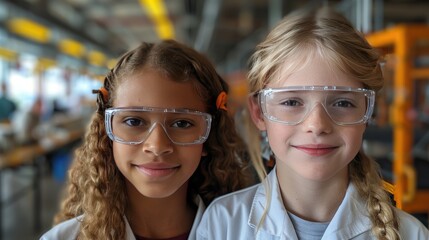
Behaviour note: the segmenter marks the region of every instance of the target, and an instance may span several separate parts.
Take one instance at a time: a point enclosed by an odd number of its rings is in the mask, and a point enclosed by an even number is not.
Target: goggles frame
[[[143,143],[151,133],[153,129],[156,124],[160,124],[170,141],[177,145],[191,145],[204,143],[207,140],[211,130],[212,117],[210,114],[203,112],[187,109],[165,108],[146,107],[142,106],[143,107],[125,107],[109,108],[105,110],[105,126],[106,132],[109,138],[113,141],[129,145],[137,145]],[[190,114],[194,115],[198,115],[203,117],[207,124],[205,133],[198,139],[193,142],[185,143],[178,142],[172,139],[169,134],[165,127],[164,123],[156,121],[150,126],[147,136],[143,140],[139,141],[126,141],[118,137],[113,133],[112,124],[112,120],[115,113],[120,112],[127,112],[125,111],[136,112],[146,112],[167,113]]]
[[[266,96],[277,92],[294,91],[314,91],[345,92],[352,92],[363,93],[367,100],[367,104],[366,111],[363,117],[358,121],[347,123],[335,121],[330,114],[326,107],[324,103],[321,103],[325,111],[332,121],[336,124],[341,126],[352,125],[356,125],[366,123],[371,117],[374,109],[375,101],[375,91],[363,88],[356,88],[341,86],[289,86],[291,87],[275,88],[268,88],[257,91],[250,95],[255,98],[256,98],[264,117],[271,121],[281,123],[287,125],[297,125],[303,122],[312,110],[313,109],[308,110],[304,115],[302,119],[296,122],[288,122],[280,120],[269,114],[267,110],[267,103],[265,102]]]

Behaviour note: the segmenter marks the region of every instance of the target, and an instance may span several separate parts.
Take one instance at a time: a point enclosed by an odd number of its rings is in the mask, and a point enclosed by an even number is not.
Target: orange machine
[[[412,102],[416,93],[415,85],[416,81],[429,80],[429,67],[419,68],[415,67],[414,60],[418,57],[428,55],[429,51],[429,26],[423,25],[404,25],[395,26],[378,32],[367,35],[367,39],[371,45],[379,49],[385,54],[392,54],[395,60],[394,65],[393,81],[389,83],[393,89],[392,101],[389,112],[390,122],[393,128],[393,183],[395,187],[394,194],[397,207],[411,213],[429,213],[429,190],[417,189],[416,176],[416,172],[413,163],[412,150],[413,144],[413,122],[410,118],[410,113],[413,109]],[[429,173],[424,177],[429,177]]]

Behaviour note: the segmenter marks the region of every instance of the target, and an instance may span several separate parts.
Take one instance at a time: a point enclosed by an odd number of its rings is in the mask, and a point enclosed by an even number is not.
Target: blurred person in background
[[[7,84],[4,82],[2,82],[1,85],[0,107],[0,123],[5,122],[9,124],[11,120],[14,112],[17,110],[17,106],[14,101],[11,100],[8,96],[7,88]]]
[[[32,144],[38,141],[38,137],[36,131],[37,127],[40,125],[43,112],[43,100],[41,96],[37,96],[34,101],[30,108],[20,111],[14,119],[13,126],[15,134],[15,140],[17,144],[22,145]]]

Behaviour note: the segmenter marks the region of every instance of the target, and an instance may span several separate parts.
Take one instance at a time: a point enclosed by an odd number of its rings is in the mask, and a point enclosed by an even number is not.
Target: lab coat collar
[[[295,232],[292,222],[288,215],[283,203],[276,173],[276,168],[274,168],[263,182],[258,188],[254,197],[248,221],[249,226],[255,229],[260,224],[259,232],[264,232],[260,234],[267,234],[278,237],[280,239],[282,235],[286,235],[286,239],[298,239]],[[350,183],[347,190],[344,198],[333,218],[327,228],[322,239],[349,239],[362,233],[370,230],[371,226],[371,222],[367,215],[365,201],[360,198],[354,184]],[[264,221],[259,223],[262,218],[266,206],[269,200],[270,207]],[[268,191],[271,191],[271,199],[267,198],[267,185],[269,186]]]
[[[323,239],[334,239],[332,238],[350,239],[360,234],[371,230],[372,224],[368,214],[366,203],[359,195],[355,185],[350,182],[344,198],[338,209],[325,232]]]
[[[274,168],[260,185],[256,191],[249,216],[248,225],[256,230],[259,224],[258,234],[267,234],[281,238],[280,237],[283,232],[288,233],[292,233],[292,239],[297,239],[294,228],[285,208],[283,204],[276,173],[276,168]],[[269,204],[269,208],[264,221],[261,222],[267,204]],[[267,191],[271,196],[271,200],[267,195]]]

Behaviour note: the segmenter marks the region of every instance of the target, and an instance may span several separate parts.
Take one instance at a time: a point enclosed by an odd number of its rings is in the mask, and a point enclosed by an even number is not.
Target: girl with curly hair
[[[143,43],[138,47],[122,56],[116,65],[105,78],[103,87],[96,91],[98,109],[93,117],[83,144],[78,150],[69,174],[68,185],[68,193],[55,220],[56,226],[40,238],[43,239],[195,239],[195,231],[206,205],[219,196],[249,186],[253,179],[249,167],[249,158],[244,144],[237,134],[233,120],[228,113],[226,104],[228,88],[226,82],[218,75],[213,66],[206,58],[194,50],[173,40],[166,40],[155,44]]]
[[[364,131],[373,111],[375,95],[384,85],[378,54],[358,31],[342,16],[331,9],[325,7],[312,11],[297,11],[284,18],[257,47],[256,51],[252,56],[248,76],[251,93],[249,97],[249,113],[258,130],[265,132],[277,164],[261,184],[216,199],[207,209],[197,231],[197,239],[247,240],[252,239],[324,239],[328,240],[363,239],[387,239],[391,240],[406,239],[429,240],[429,231],[417,219],[393,206],[383,184],[376,162],[365,155],[361,148]],[[261,135],[257,131],[256,138]],[[259,144],[252,149],[258,149]]]

